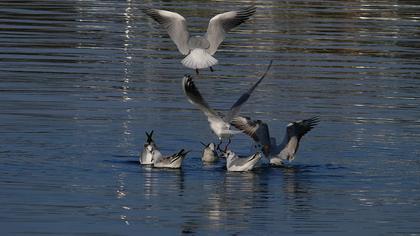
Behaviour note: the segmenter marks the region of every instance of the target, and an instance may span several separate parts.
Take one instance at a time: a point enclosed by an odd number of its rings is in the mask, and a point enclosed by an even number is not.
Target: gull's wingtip
[[[251,5],[250,5],[246,7],[242,8],[241,12],[247,13],[251,15],[255,13],[257,9],[257,7],[253,4]]]
[[[192,76],[190,74],[186,74],[185,73],[184,78],[191,79],[192,79]]]
[[[192,79],[193,79],[191,75],[187,74],[185,74],[182,80],[183,87],[190,86],[191,82],[192,84]]]
[[[267,73],[270,69],[274,61],[275,60],[271,59],[267,67],[266,71]]]
[[[156,11],[157,10],[151,7],[145,6],[141,6],[140,9],[142,12],[148,15],[151,13]]]
[[[319,116],[316,116],[312,117],[309,119],[307,121],[310,127],[312,128],[319,124],[320,120],[320,117]]]
[[[205,142],[200,141],[200,142],[204,147],[208,147],[210,144],[211,143],[207,144],[203,143]]]
[[[264,78],[267,74],[271,68],[274,61],[272,58],[269,62],[269,63],[266,68],[266,69],[260,79],[262,80],[262,78]]]

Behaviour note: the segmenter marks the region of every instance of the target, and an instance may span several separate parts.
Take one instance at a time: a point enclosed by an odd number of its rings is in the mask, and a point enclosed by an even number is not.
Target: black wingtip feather
[[[149,143],[149,144],[153,142],[153,138],[152,138],[154,130],[153,132],[153,129],[150,133],[146,132],[145,131],[147,138],[147,143]]]
[[[305,121],[308,122],[310,126],[314,127],[315,126],[320,122],[320,118],[317,116],[315,116],[311,118]]]

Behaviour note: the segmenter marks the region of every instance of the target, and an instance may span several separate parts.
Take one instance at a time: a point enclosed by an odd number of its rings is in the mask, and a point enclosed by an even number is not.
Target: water
[[[166,234],[263,234],[372,235],[419,235],[420,169],[420,95],[419,36],[420,4],[413,1],[211,1],[76,1],[26,1],[4,0],[0,4],[0,223],[2,235],[119,235],[159,233]],[[270,59],[275,59],[271,73],[255,92],[250,100],[243,108],[242,113],[268,122],[275,136],[282,137],[287,122],[318,115],[322,123],[303,138],[297,159],[286,168],[267,168],[248,173],[226,173],[222,163],[214,166],[202,166],[200,160],[201,142],[214,140],[204,116],[184,98],[181,87],[182,75],[194,72],[180,65],[181,58],[173,44],[160,27],[141,12],[143,4],[180,12],[191,20],[189,27],[194,34],[204,31],[209,18],[217,13],[253,3],[258,7],[256,16],[229,34],[216,56],[220,63],[213,72],[203,71],[197,85],[213,107],[223,111],[259,76]],[[181,170],[160,170],[144,168],[138,165],[138,155],[145,138],[144,132],[153,129],[162,152],[169,154],[182,148],[193,149]],[[246,154],[251,141],[245,136],[238,136],[232,143],[233,150]]]

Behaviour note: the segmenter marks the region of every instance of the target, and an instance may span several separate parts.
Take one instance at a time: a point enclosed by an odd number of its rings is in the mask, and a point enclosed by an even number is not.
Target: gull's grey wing
[[[170,37],[174,42],[180,52],[184,55],[189,54],[190,50],[188,45],[189,35],[185,18],[178,13],[162,10],[146,8],[142,11],[156,21],[166,29]]]
[[[251,17],[256,11],[256,7],[250,6],[251,7],[244,8],[238,11],[231,11],[216,15],[212,18],[209,22],[208,28],[205,36],[210,43],[210,48],[206,51],[212,55],[216,52],[219,46],[224,39],[226,33],[235,27],[239,25]]]
[[[298,140],[298,141],[308,132],[316,126],[319,122],[319,117],[312,117],[312,118],[304,120],[298,121],[293,122],[288,125],[287,129],[288,135],[289,137],[296,136]]]
[[[158,160],[158,161],[160,164],[169,165],[173,164],[173,163],[181,158],[181,159],[184,158],[189,151],[185,152],[183,148],[182,150],[170,156],[164,157]]]
[[[234,160],[231,164],[231,166],[242,166],[254,160],[254,159],[259,157],[259,153],[256,153],[248,157],[241,157]]]
[[[182,82],[183,86],[183,90],[188,99],[190,103],[197,106],[207,117],[210,123],[211,122],[223,122],[223,120],[215,111],[210,108],[208,104],[204,99],[196,86],[192,78],[193,77],[189,75],[185,75]]]
[[[248,100],[252,93],[255,89],[261,82],[263,80],[270,69],[272,64],[273,60],[271,60],[264,73],[258,80],[246,93],[242,94],[240,98],[236,101],[230,109],[227,115],[226,116],[225,121],[230,123],[233,118],[238,114],[242,105]]]
[[[240,130],[251,137],[255,142],[259,142],[264,145],[270,145],[270,137],[269,130],[267,124],[263,122],[260,120],[252,120],[248,117],[246,117],[236,116],[236,117],[232,119],[231,125]]]

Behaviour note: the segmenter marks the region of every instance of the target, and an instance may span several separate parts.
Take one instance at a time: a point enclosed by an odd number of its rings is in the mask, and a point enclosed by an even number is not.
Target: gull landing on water
[[[282,141],[278,146],[274,137],[270,137],[268,125],[260,120],[252,120],[247,117],[237,117],[233,118],[232,125],[246,134],[253,138],[258,147],[262,150],[264,154],[269,160],[271,165],[283,165],[284,161],[291,161],[294,159],[299,146],[300,141],[302,137],[319,123],[319,117],[313,117],[309,119],[292,122],[287,125],[285,135]]]
[[[190,75],[185,75],[182,82],[184,92],[188,99],[190,103],[198,107],[207,117],[210,127],[220,140],[219,147],[223,139],[229,139],[230,143],[230,137],[243,131],[230,130],[231,125],[230,123],[234,117],[236,117],[239,112],[242,105],[248,100],[252,93],[259,84],[265,77],[269,70],[272,64],[271,60],[267,68],[263,75],[259,78],[257,82],[234,103],[228,112],[226,116],[222,117],[212,109],[204,99],[199,91],[195,85],[194,81]]]
[[[254,5],[237,11],[231,11],[219,14],[210,19],[207,30],[204,36],[198,36],[190,37],[187,27],[186,21],[184,17],[177,13],[164,10],[152,9],[149,8],[143,9],[143,12],[152,18],[165,28],[170,37],[177,47],[181,54],[187,55],[182,61],[183,65],[189,68],[195,69],[198,75],[198,69],[210,68],[211,72],[213,70],[212,66],[218,63],[218,62],[213,56],[224,39],[227,32],[244,22],[248,19],[255,13],[256,9]]]

